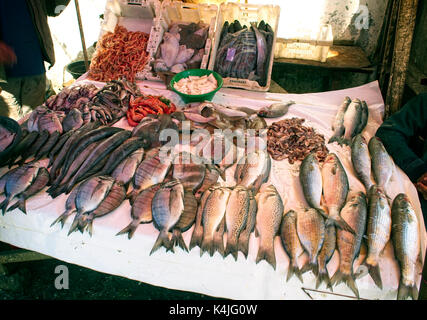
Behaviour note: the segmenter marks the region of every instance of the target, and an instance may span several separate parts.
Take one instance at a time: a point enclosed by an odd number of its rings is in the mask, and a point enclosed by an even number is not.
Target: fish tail
[[[238,246],[238,250],[244,254],[244,255],[246,259],[248,255],[249,239],[249,234],[245,232],[239,236]]]
[[[415,284],[412,286],[408,286],[404,284],[402,279],[401,279],[399,284],[398,291],[397,300],[407,300],[410,296],[412,299],[413,300],[417,300],[418,298],[418,292],[417,288]]]
[[[62,229],[64,225],[66,220],[67,220],[68,216],[72,214],[76,210],[67,210],[56,219],[53,222],[50,226],[51,227],[57,223],[61,222],[61,227]]]
[[[163,230],[164,231],[161,231],[150,253],[150,255],[156,251],[161,247],[163,246],[165,247],[168,252],[169,250],[173,252],[173,248],[172,243],[169,238],[169,234],[168,232]]]
[[[128,239],[131,239],[133,236],[139,224],[133,220],[130,224],[116,234],[116,236],[128,233]]]
[[[318,276],[319,272],[319,270],[318,266],[317,261],[315,262],[310,262],[304,265],[301,269],[301,273],[303,274],[309,271],[312,271],[315,276]]]
[[[72,224],[67,235],[69,235],[78,229],[80,230],[79,225],[80,216],[81,215],[77,214],[74,219]]]
[[[218,232],[217,232],[214,237],[212,242],[213,252],[211,256],[212,256],[215,251],[218,251],[224,258],[225,251],[222,233]]]
[[[235,237],[229,237],[231,238],[227,238],[227,241],[224,253],[224,258],[230,254],[230,252],[236,261],[237,261],[238,253],[238,246],[237,241]]]
[[[276,263],[275,254],[272,246],[268,248],[263,248],[261,245],[260,248],[259,248],[256,260],[256,263],[258,263],[262,260],[266,260],[273,268],[275,271],[276,267]]]
[[[172,242],[174,246],[178,245],[181,248],[187,252],[189,252],[189,251],[187,247],[182,236],[182,234],[180,230],[178,229],[174,229],[173,232],[172,238]]]
[[[333,225],[336,227],[349,232],[353,234],[355,234],[355,232],[341,217],[335,218],[329,216],[326,221],[325,223],[325,227],[329,227],[329,226]]]
[[[8,208],[7,212],[12,211],[17,208],[18,208],[25,214],[26,214],[26,210],[25,199],[20,199],[13,205]]]
[[[302,273],[300,269],[299,269],[297,264],[292,261],[289,265],[288,270],[286,281],[288,282],[291,278],[293,275],[297,276],[297,277],[303,284]]]
[[[367,266],[369,274],[376,285],[381,289],[383,288],[382,283],[382,281],[379,266],[378,264],[375,265],[368,262],[365,262],[366,267]]]
[[[189,247],[189,251],[190,250],[195,247],[198,246],[200,247],[202,242],[203,230],[201,226],[196,226],[193,232]]]
[[[87,220],[86,223],[86,229],[91,237],[92,237],[93,231],[93,218],[91,218]]]
[[[340,283],[345,283],[353,292],[356,296],[358,300],[359,298],[359,294],[357,286],[354,279],[353,278],[350,274],[345,274],[338,270],[331,279],[331,284],[336,285]]]
[[[10,200],[10,196],[9,196],[1,203],[0,204],[0,210],[2,211],[2,215],[4,215],[8,206]]]
[[[331,281],[328,272],[326,268],[321,269],[323,270],[319,270],[319,273],[317,277],[316,284],[316,289],[318,289],[320,285],[324,282],[331,291],[333,291]]]
[[[200,249],[200,256],[202,256],[204,252],[207,252],[211,255],[209,256],[213,256],[214,252],[213,243],[213,238],[210,236],[205,235],[203,238]]]

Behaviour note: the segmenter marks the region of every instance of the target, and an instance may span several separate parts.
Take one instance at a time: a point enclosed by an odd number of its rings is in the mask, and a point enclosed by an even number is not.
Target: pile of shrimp
[[[114,33],[108,32],[103,36],[98,45],[96,53],[92,59],[89,71],[89,78],[96,81],[106,82],[124,77],[129,81],[134,82],[136,74],[142,70],[149,60],[149,56],[146,50],[149,34],[142,32],[131,32],[122,26],[116,25]]]

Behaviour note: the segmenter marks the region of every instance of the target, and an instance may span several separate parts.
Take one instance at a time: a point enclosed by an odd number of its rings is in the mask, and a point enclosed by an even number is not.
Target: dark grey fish
[[[58,141],[61,134],[57,131],[56,131],[51,134],[50,135],[48,139],[38,152],[35,155],[35,159],[38,160],[47,156],[50,151]]]
[[[80,183],[73,188],[73,189],[70,193],[66,201],[65,206],[65,211],[50,225],[51,227],[57,223],[61,222],[61,227],[62,229],[68,217],[73,214],[77,212],[76,206],[75,203],[75,199],[79,190]]]
[[[79,169],[67,185],[67,193],[70,191],[74,184],[78,182],[81,177],[89,171],[95,166],[103,159],[111,153],[111,151],[115,149],[127,139],[130,137],[131,133],[130,131],[125,130],[116,133],[105,140],[98,144],[94,150],[81,166]]]
[[[60,152],[62,148],[70,137],[76,132],[75,130],[71,130],[61,135],[59,139],[53,148],[50,150],[49,155],[49,163],[48,167],[52,167],[51,166],[53,163],[56,155]]]
[[[9,168],[12,167],[18,158],[20,156],[30,148],[38,138],[39,134],[37,131],[34,131],[29,133],[26,137],[21,140],[13,150],[11,155],[10,155],[8,160],[4,164],[9,164]]]
[[[45,129],[37,138],[35,142],[25,151],[21,154],[21,159],[22,160],[18,161],[18,165],[23,165],[28,158],[36,154],[42,147],[47,141],[49,138],[49,132]]]

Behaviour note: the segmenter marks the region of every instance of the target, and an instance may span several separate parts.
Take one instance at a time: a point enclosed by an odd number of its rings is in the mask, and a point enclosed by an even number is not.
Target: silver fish
[[[118,182],[122,182],[126,186],[132,179],[138,166],[141,162],[144,154],[144,149],[142,148],[135,151],[121,162],[114,170],[110,175]]]
[[[368,146],[371,157],[371,164],[374,178],[376,183],[382,188],[386,191],[386,186],[390,179],[392,175],[393,171],[393,162],[390,156],[382,143],[379,138],[374,136],[370,140]]]
[[[173,234],[171,240],[174,246],[178,246],[184,250],[188,252],[188,249],[186,245],[182,236],[182,232],[186,231],[194,224],[196,217],[198,209],[198,203],[193,193],[189,191],[185,191],[183,200],[184,204],[184,209],[180,217],[180,218],[176,224],[173,229]]]
[[[344,101],[343,102],[339,108],[337,113],[332,124],[332,129],[334,132],[333,136],[331,138],[328,143],[330,143],[334,141],[338,141],[336,139],[341,137],[344,133],[345,130],[344,125],[344,115],[347,109],[351,102],[351,100],[349,97],[345,97]]]
[[[356,174],[359,179],[364,185],[367,192],[368,192],[373,184],[371,178],[371,160],[367,143],[364,137],[359,133],[353,140],[351,147],[351,158],[354,170],[355,170]]]
[[[256,220],[256,235],[259,236],[259,247],[256,262],[257,263],[262,260],[266,260],[275,270],[276,266],[276,261],[274,249],[274,237],[278,234],[284,210],[282,199],[276,189],[273,185],[269,185],[263,192],[257,194],[256,198],[258,207],[258,210]]]
[[[331,225],[326,227],[325,232],[325,236],[322,247],[318,255],[318,262],[319,270],[316,283],[316,290],[322,282],[325,282],[328,288],[332,290],[332,286],[330,281],[330,277],[327,268],[327,264],[332,257],[335,251],[336,245],[336,230],[335,226]]]
[[[420,244],[419,223],[415,212],[408,198],[405,194],[400,194],[395,197],[392,206],[392,232],[391,236],[393,241],[395,256],[399,263],[400,267],[400,278],[397,299],[401,301],[410,297],[414,300],[418,299],[418,292],[415,278],[417,274],[416,267],[416,263],[420,250]]]
[[[62,229],[65,223],[65,222],[69,216],[77,212],[76,206],[75,203],[75,199],[78,193],[79,189],[79,187],[81,183],[79,183],[73,188],[68,197],[65,204],[65,211],[49,226],[51,227],[57,223],[61,223],[61,227]]]
[[[380,271],[378,263],[380,254],[381,254],[390,238],[391,228],[391,210],[386,196],[384,192],[380,187],[373,185],[369,191],[368,198],[368,212],[367,237],[368,253],[365,262],[369,270],[370,275],[378,287],[382,289],[382,283]]]
[[[341,282],[345,282],[359,299],[359,293],[354,279],[353,266],[354,259],[356,258],[359,253],[366,226],[367,212],[366,195],[362,192],[358,192],[348,200],[341,212],[341,216],[355,232],[355,234],[339,229],[337,231],[337,247],[339,252],[340,260],[339,268],[331,279],[331,284],[335,285]]]
[[[208,189],[203,192],[203,193],[201,197],[196,216],[195,226],[193,232],[189,247],[190,251],[193,247],[197,246],[201,246],[203,235],[203,226],[202,222],[203,212],[206,202],[212,190]]]
[[[184,189],[181,183],[177,180],[172,180],[172,181],[165,183],[156,193],[152,201],[152,210],[154,226],[160,231],[160,233],[150,253],[150,255],[162,246],[171,251],[174,252],[172,240],[172,235],[170,232],[179,220],[181,215],[184,210]]]

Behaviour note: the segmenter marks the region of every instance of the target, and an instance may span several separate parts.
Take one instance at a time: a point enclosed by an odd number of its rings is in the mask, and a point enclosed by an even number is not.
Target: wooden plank
[[[324,63],[316,61],[297,59],[278,58],[274,59],[274,63],[306,66],[315,67],[326,69],[342,71],[349,71],[367,73],[373,72],[374,70],[371,63],[362,48],[355,46],[337,46],[335,45],[330,47],[328,58]]]
[[[418,0],[401,0],[400,4],[395,37],[395,41],[393,54],[393,58],[389,83],[386,99],[386,111],[386,117],[396,112],[400,109],[404,90],[409,59],[410,55],[413,36],[414,32]]]

